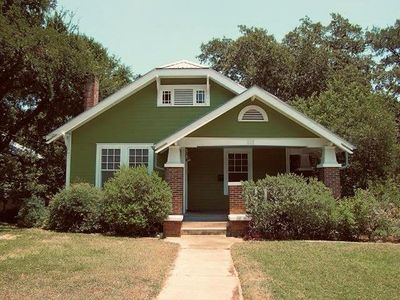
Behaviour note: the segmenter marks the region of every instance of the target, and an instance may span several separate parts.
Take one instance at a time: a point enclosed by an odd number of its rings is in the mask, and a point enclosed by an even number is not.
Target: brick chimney
[[[99,100],[99,82],[97,78],[93,75],[88,78],[86,85],[85,83],[84,100],[84,110],[88,110],[89,109],[97,104]]]

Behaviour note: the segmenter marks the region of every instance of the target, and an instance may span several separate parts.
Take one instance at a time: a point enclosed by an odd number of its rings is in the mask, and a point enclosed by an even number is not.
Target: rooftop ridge
[[[161,66],[160,66],[155,69],[199,69],[210,68],[207,66],[203,65],[187,60],[180,60]]]

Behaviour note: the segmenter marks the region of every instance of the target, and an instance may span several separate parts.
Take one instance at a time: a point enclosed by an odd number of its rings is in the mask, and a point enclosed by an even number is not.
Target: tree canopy
[[[367,40],[369,44],[375,52],[380,62],[380,68],[377,80],[378,88],[386,90],[389,93],[396,97],[400,97],[400,20],[396,20],[395,24],[382,29],[378,28],[373,28],[373,30],[367,33]]]
[[[67,12],[57,10],[55,0],[0,0],[0,117],[2,121],[0,125],[0,158],[3,171],[8,168],[8,173],[0,172],[0,195],[2,199],[13,198],[10,194],[30,194],[30,189],[12,182],[12,178],[20,176],[24,173],[13,167],[19,160],[22,168],[28,168],[34,174],[35,182],[44,183],[51,192],[59,188],[63,181],[64,167],[64,147],[58,143],[46,145],[43,137],[52,130],[83,111],[83,90],[89,76],[96,76],[100,83],[100,98],[106,97],[132,80],[131,70],[108,52],[103,46],[92,39],[80,33]],[[43,158],[35,160],[34,168],[30,162],[33,158],[19,152],[11,151],[10,144],[13,140],[39,153]]]
[[[371,55],[366,51],[367,43],[364,32],[359,26],[351,24],[348,20],[337,14],[332,14],[332,21],[325,26],[318,22],[314,23],[308,18],[302,19],[300,25],[286,35],[280,43],[264,29],[244,26],[239,26],[241,36],[235,40],[226,38],[216,38],[201,45],[201,53],[198,58],[203,62],[209,64],[214,68],[235,80],[246,86],[259,85],[284,100],[292,99],[297,96],[302,97],[308,97],[325,89],[330,78],[338,71],[350,65],[354,66],[368,78],[370,71],[375,65]]]

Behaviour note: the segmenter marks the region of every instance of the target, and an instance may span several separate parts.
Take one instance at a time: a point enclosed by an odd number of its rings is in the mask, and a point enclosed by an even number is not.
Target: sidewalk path
[[[230,248],[232,244],[242,240],[223,236],[203,236],[187,235],[180,238],[167,238],[166,241],[178,243],[181,245],[174,267],[171,271],[164,287],[158,297],[159,300],[175,300],[180,299],[184,300],[188,299],[192,300],[199,299],[217,299],[221,300],[228,299],[242,299],[241,292],[240,283],[234,268],[230,252]]]

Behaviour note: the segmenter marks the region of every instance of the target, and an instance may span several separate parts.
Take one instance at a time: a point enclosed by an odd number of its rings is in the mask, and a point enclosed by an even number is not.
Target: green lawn
[[[245,242],[234,245],[232,249],[233,260],[238,271],[242,286],[245,299],[382,299],[400,299],[400,244],[349,243],[339,242],[279,241],[267,241],[265,242]]]
[[[19,229],[7,226],[0,226],[0,299],[112,299],[145,299],[154,298],[160,290],[163,282],[176,256],[178,249],[177,245],[150,238],[138,238],[108,237],[95,234],[74,234],[58,233],[36,229]]]

